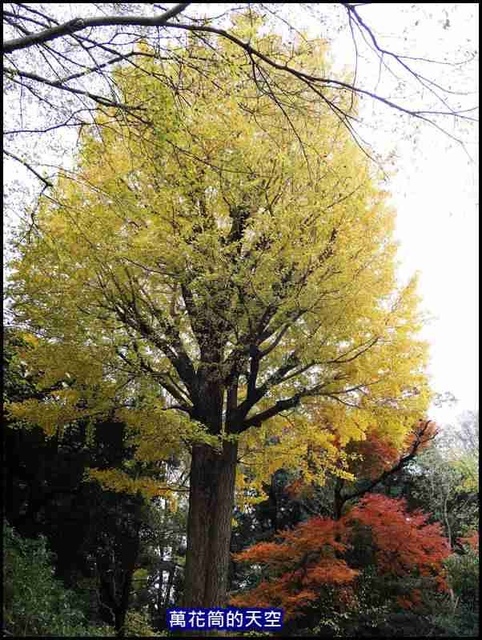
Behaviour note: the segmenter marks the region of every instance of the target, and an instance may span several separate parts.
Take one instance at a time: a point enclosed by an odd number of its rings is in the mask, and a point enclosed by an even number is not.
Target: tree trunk
[[[334,519],[337,521],[341,519],[343,506],[346,500],[342,495],[343,480],[337,477],[335,481],[334,494]]]
[[[237,456],[237,443],[224,442],[222,451],[218,452],[207,445],[201,444],[193,446],[190,476],[190,485],[187,552],[185,574],[184,607],[221,607],[226,605],[227,582],[234,501],[234,492]]]

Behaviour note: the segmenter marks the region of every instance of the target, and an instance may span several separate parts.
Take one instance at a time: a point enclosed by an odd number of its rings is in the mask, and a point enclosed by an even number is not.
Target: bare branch
[[[157,27],[164,26],[168,21],[184,11],[191,3],[179,3],[172,8],[161,15],[152,18],[133,16],[114,16],[87,18],[86,19],[76,18],[60,25],[46,29],[38,33],[8,41],[3,43],[3,47],[4,53],[11,53],[16,50],[25,49],[35,45],[43,44],[67,35],[71,35],[77,32],[92,27],[115,26],[129,25],[130,26],[146,26]]]
[[[4,148],[3,153],[9,157],[15,160],[24,166],[38,179],[47,187],[51,187],[54,185],[50,181],[35,170],[28,162],[5,149]]]
[[[144,108],[140,106],[132,106],[109,99],[103,96],[69,86],[66,86],[65,82],[61,80],[54,81],[36,74],[22,70],[18,70],[10,67],[8,67],[3,70],[11,79],[15,80],[20,77],[44,84],[48,86],[78,95],[87,97],[104,106],[113,107],[130,112],[139,111],[144,111]]]

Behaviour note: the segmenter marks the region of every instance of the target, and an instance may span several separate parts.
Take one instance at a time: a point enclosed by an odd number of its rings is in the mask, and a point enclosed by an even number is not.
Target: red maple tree
[[[354,596],[355,580],[360,573],[359,569],[349,565],[347,552],[359,539],[360,527],[370,533],[376,572],[380,575],[407,576],[431,579],[437,589],[446,589],[442,562],[450,553],[449,546],[438,523],[428,524],[427,516],[419,511],[409,513],[403,499],[395,499],[377,494],[365,496],[349,513],[339,520],[317,517],[312,518],[293,529],[282,532],[274,542],[262,542],[234,556],[237,562],[249,563],[260,571],[260,583],[254,588],[231,598],[232,606],[282,607],[288,620],[301,615],[305,607],[319,598],[322,587],[330,586],[335,588],[336,597],[340,605]],[[405,600],[399,600],[400,605],[413,607],[419,595],[415,589],[406,594]]]
[[[351,582],[359,572],[353,569],[340,557],[346,549],[346,545],[341,541],[342,533],[342,523],[327,518],[315,517],[290,530],[280,533],[275,542],[261,542],[234,556],[235,561],[263,566],[263,572],[259,585],[251,590],[231,598],[231,605],[242,607],[280,607],[284,609],[285,619],[296,617],[305,606],[317,598],[320,586],[331,584],[341,585]]]
[[[348,525],[355,523],[363,525],[370,529],[374,544],[377,568],[382,573],[388,573],[401,576],[414,571],[425,576],[440,575],[443,560],[450,554],[450,548],[448,542],[443,535],[442,527],[439,522],[429,524],[427,515],[418,510],[409,512],[404,499],[395,499],[379,494],[369,494],[362,498],[358,504],[345,516],[344,521]]]

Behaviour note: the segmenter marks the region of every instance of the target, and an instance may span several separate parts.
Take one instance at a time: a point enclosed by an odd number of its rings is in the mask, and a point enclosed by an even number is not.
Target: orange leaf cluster
[[[301,495],[307,490],[307,486],[301,478],[297,478],[285,486],[285,493],[292,499],[297,499]]]
[[[351,466],[351,471],[358,477],[372,480],[395,465],[401,458],[411,452],[415,447],[417,456],[430,446],[437,432],[436,422],[420,420],[413,428],[406,438],[402,449],[398,448],[392,443],[385,439],[374,429],[368,432],[364,441],[355,442],[350,445],[348,450],[356,454],[356,460]]]
[[[428,524],[428,516],[419,511],[409,512],[403,499],[394,499],[378,494],[369,494],[360,500],[359,504],[346,516],[347,523],[358,523],[370,528],[375,548],[377,567],[381,573],[403,576],[415,572],[422,576],[439,576],[443,573],[442,562],[451,553],[448,542],[444,537],[440,523]]]
[[[414,589],[407,595],[398,597],[397,601],[401,608],[410,610],[417,609],[421,605],[422,601],[422,595],[420,589]]]
[[[398,449],[394,446],[380,437],[374,430],[367,434],[366,440],[357,443],[352,447],[354,451],[360,458],[355,464],[352,464],[352,471],[356,476],[372,480],[386,470],[393,466],[400,456]]]
[[[420,420],[413,430],[408,435],[405,442],[405,448],[408,452],[416,443],[417,449],[417,455],[419,454],[431,446],[432,442],[438,431],[437,423],[431,420],[428,421]]]
[[[479,533],[476,531],[471,532],[466,536],[458,539],[459,544],[467,545],[473,549],[473,550],[478,552],[479,548]]]
[[[427,516],[420,512],[408,512],[404,500],[389,498],[383,495],[367,495],[342,519],[337,521],[326,518],[316,517],[304,522],[294,529],[281,532],[274,542],[262,542],[234,556],[235,561],[257,565],[262,574],[258,586],[231,599],[231,605],[242,607],[280,607],[284,609],[286,619],[291,619],[302,614],[305,607],[319,598],[321,588],[325,586],[336,587],[337,601],[343,608],[350,608],[357,600],[354,580],[360,571],[349,566],[344,557],[350,545],[356,544],[360,525],[370,529],[375,555],[376,570],[382,575],[430,577],[439,589],[446,589],[442,561],[451,553],[447,540],[443,537],[440,525],[427,523]],[[420,602],[419,594],[414,590],[399,604],[407,608],[414,608]]]
[[[296,617],[305,606],[317,598],[319,588],[324,585],[341,585],[351,582],[359,572],[350,568],[346,562],[338,557],[346,550],[346,545],[341,541],[342,529],[340,523],[327,518],[315,517],[301,524],[295,529],[282,532],[276,542],[258,544],[236,555],[234,559],[239,562],[248,562],[252,564],[263,564],[271,579],[263,579],[258,586],[247,593],[239,595],[231,599],[231,605],[242,607],[256,606],[260,607],[278,606],[284,609],[286,619]]]

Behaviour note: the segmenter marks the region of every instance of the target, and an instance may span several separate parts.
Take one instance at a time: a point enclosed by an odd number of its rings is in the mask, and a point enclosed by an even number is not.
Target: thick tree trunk
[[[204,444],[194,445],[192,453],[188,523],[188,535],[184,593],[184,607],[218,607],[226,605],[227,580],[229,563],[229,553],[234,503],[234,493],[237,453],[237,443],[224,442],[221,453]]]

